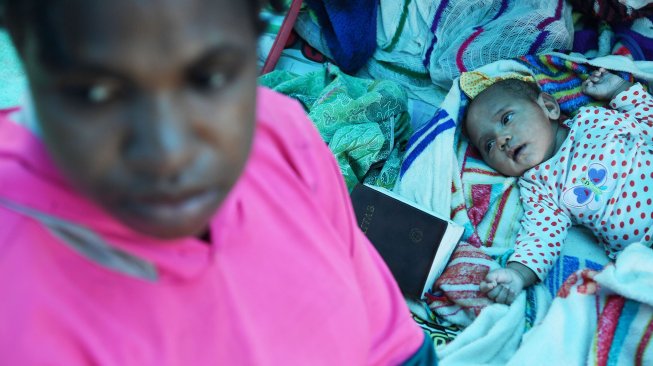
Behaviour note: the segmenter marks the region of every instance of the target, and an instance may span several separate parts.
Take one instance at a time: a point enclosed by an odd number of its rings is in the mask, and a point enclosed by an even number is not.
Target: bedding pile
[[[574,8],[573,21],[575,30],[572,51],[583,54],[586,58],[593,58],[612,54],[626,56],[634,60],[653,60],[653,3],[644,7],[635,10],[626,6],[615,0],[571,0]]]
[[[486,308],[475,321],[446,346],[438,346],[439,365],[481,364],[486,365],[580,365],[584,364],[613,365],[647,365],[653,362],[652,338],[653,330],[653,250],[638,244],[634,244],[626,248],[614,264],[610,264],[601,272],[585,268],[570,275],[551,304],[543,300],[547,295],[540,284],[523,293],[510,306],[495,304]]]
[[[419,101],[420,108],[432,112],[442,101],[453,81],[461,72],[471,70],[494,61],[510,58],[520,55],[563,49],[571,49],[573,30],[571,9],[565,0],[522,1],[514,0],[489,1],[485,0],[444,0],[440,1],[420,0],[405,0],[401,1],[383,1],[379,3],[376,36],[377,48],[371,58],[356,75],[381,80],[389,79],[400,83],[407,91],[410,98]],[[325,55],[330,56],[329,46],[316,16],[308,10],[300,14],[295,27],[299,35]],[[430,119],[419,112],[413,114],[413,126],[419,127]]]
[[[258,83],[294,98],[300,102],[335,156],[350,192],[357,183],[363,182],[392,189],[399,174],[399,169],[404,148],[412,132],[407,111],[406,94],[398,84],[391,81],[378,81],[353,77],[341,72],[335,65],[327,65],[321,70],[300,75],[285,71],[274,71],[261,77]]]

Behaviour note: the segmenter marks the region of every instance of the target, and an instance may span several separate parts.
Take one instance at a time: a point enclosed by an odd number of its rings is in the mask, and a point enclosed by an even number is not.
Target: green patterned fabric
[[[363,79],[346,75],[333,65],[327,65],[323,70],[299,76],[287,71],[275,71],[259,78],[260,84],[296,99],[302,104],[337,160],[350,192],[357,183],[363,182],[392,189],[398,175],[405,146],[412,132],[407,107],[407,99],[405,91],[395,82]]]

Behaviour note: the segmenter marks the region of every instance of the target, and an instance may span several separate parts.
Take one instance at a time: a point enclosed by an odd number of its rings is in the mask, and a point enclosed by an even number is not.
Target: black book
[[[368,185],[357,185],[351,194],[353,206],[359,226],[377,250],[388,266],[405,297],[413,299],[422,299],[424,294],[431,288],[444,269],[463,232],[463,227],[429,210],[425,209],[386,189]]]

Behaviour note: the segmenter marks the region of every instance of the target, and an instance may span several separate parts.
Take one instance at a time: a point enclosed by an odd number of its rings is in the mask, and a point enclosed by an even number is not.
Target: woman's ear
[[[557,120],[560,116],[561,113],[559,104],[553,96],[542,91],[538,97],[538,103],[546,113],[550,120]]]

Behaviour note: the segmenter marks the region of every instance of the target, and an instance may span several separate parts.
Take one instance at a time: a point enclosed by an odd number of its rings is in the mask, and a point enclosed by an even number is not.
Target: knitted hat
[[[528,82],[535,82],[535,79],[531,76],[514,72],[506,73],[500,76],[492,77],[481,72],[478,71],[462,72],[459,79],[459,84],[461,89],[470,99],[474,99],[479,94],[490,86],[499,81],[510,79],[516,79]]]

